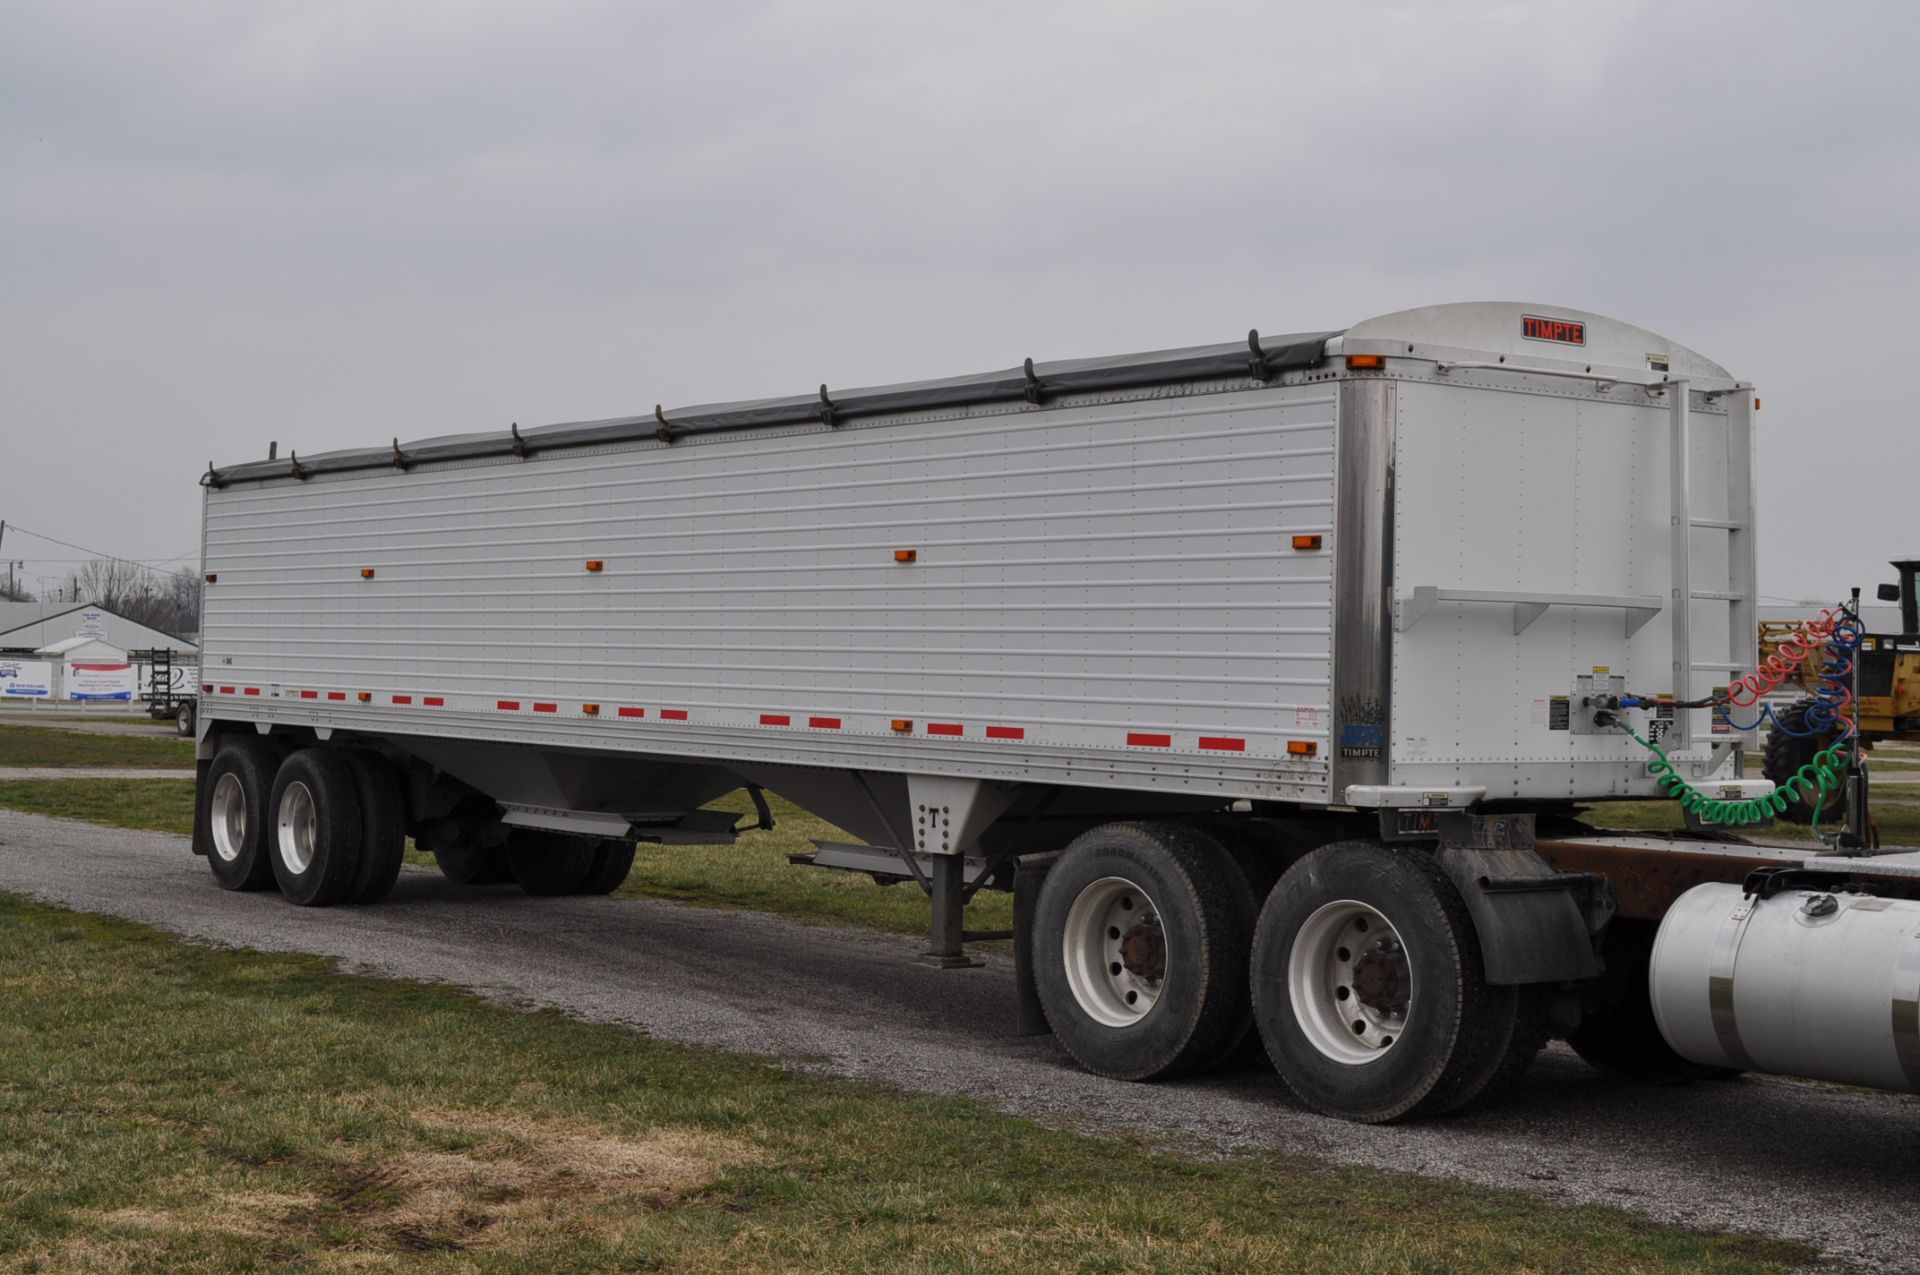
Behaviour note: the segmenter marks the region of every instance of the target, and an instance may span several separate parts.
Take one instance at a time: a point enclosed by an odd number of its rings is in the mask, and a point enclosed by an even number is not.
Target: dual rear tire
[[[378,902],[390,892],[398,876],[404,849],[404,808],[398,777],[383,759],[371,754],[310,747],[282,757],[262,740],[236,739],[220,748],[202,790],[206,806],[210,868],[223,889],[251,891],[277,884],[289,901],[302,906]]]
[[[218,752],[202,788],[211,871],[223,889],[258,891],[276,884],[288,900],[300,906],[377,902],[387,897],[399,876],[406,843],[406,811],[399,773],[386,760],[373,752],[327,748],[304,748],[283,756],[264,740],[242,737],[229,740]],[[450,881],[475,885],[514,881],[531,895],[608,894],[620,886],[631,869],[636,849],[631,842],[516,828],[503,845],[486,845],[476,839],[434,849],[435,858]]]
[[[1131,1080],[1165,1079],[1202,1070],[1232,1057],[1252,1026],[1287,1086],[1307,1105],[1329,1115],[1371,1123],[1457,1111],[1509,1088],[1543,1046],[1548,1032],[1544,989],[1489,985],[1464,900],[1427,853],[1359,841],[1335,843],[1303,856],[1274,882],[1276,861],[1244,846],[1231,851],[1195,829],[1155,824],[1117,824],[1091,830],[1071,844],[1047,875],[1034,911],[1034,984],[1049,1024],[1069,1055],[1096,1074]]]

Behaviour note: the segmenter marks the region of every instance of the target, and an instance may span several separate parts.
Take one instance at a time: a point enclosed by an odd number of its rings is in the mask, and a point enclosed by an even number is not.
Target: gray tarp
[[[1213,379],[1248,377],[1253,372],[1254,348],[1251,341],[1098,358],[1036,363],[990,373],[815,394],[683,408],[663,412],[671,438],[711,432],[826,422],[830,411],[834,423],[857,417],[930,410],[1080,392],[1090,392]],[[431,438],[381,447],[336,451],[297,459],[261,460],[210,470],[204,481],[216,486],[235,481],[390,467],[655,438],[661,429],[657,417],[649,415]],[[1258,339],[1259,361],[1266,375],[1318,363],[1333,331]]]

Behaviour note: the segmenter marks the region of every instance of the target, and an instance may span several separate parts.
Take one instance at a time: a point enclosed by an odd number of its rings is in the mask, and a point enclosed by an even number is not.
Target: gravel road
[[[1541,1059],[1511,1101],[1488,1113],[1388,1129],[1349,1125],[1304,1112],[1263,1069],[1154,1087],[1108,1082],[1077,1071],[1050,1038],[1014,1038],[1011,962],[995,955],[983,969],[942,972],[914,962],[914,940],[675,904],[618,899],[531,899],[510,888],[457,888],[430,870],[408,869],[388,903],[368,909],[296,910],[272,894],[223,894],[181,837],[108,829],[0,810],[0,889],[83,910],[120,916],[208,941],[337,957],[351,971],[451,982],[504,1002],[561,1008],[590,1019],[632,1025],[662,1038],[781,1058],[792,1066],[979,1099],[1010,1112],[1092,1132],[1128,1133],[1202,1149],[1257,1148],[1538,1192],[1558,1200],[1618,1205],[1667,1222],[1775,1235],[1816,1245],[1826,1256],[1876,1271],[1913,1271],[1920,1260],[1920,1099],[1756,1076],[1669,1090],[1607,1081],[1557,1046]]]

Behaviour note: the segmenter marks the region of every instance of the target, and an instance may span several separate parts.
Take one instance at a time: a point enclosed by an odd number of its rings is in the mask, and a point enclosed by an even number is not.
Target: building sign
[[[0,697],[51,697],[54,664],[46,661],[24,661],[0,659]]]
[[[68,665],[66,671],[65,698],[72,700],[132,700],[135,692],[135,669],[131,663],[74,663]]]
[[[135,663],[136,683],[141,699],[151,698],[156,689],[169,695],[190,697],[197,693],[199,677],[197,663],[175,663],[169,666],[167,686],[157,688],[153,686],[152,666],[145,663]]]
[[[74,636],[106,641],[108,636],[107,617],[100,609],[89,608],[81,611],[79,625]]]

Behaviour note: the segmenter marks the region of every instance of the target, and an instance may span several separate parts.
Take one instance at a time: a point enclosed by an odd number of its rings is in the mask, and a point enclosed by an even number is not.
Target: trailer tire
[[[446,879],[458,885],[483,886],[512,883],[513,878],[503,845],[487,845],[477,840],[453,846],[436,848],[431,851],[439,869]]]
[[[192,737],[195,732],[195,707],[192,701],[182,702],[176,711],[175,716],[177,734],[183,737]]]
[[[389,895],[397,880],[405,854],[405,803],[399,775],[386,759],[373,752],[351,751],[344,755],[354,779],[362,817],[362,835],[358,870],[344,901],[357,904],[379,903]]]
[[[1813,760],[1814,756],[1837,738],[1837,734],[1823,736],[1789,733],[1806,731],[1806,714],[1815,702],[1810,697],[1799,700],[1777,715],[1775,728],[1769,732],[1764,750],[1763,775],[1777,786],[1783,785]],[[1795,796],[1781,809],[1779,817],[1793,823],[1806,824],[1812,820],[1818,792],[1816,788],[1812,793]],[[1836,788],[1827,794],[1827,801],[1819,813],[1822,823],[1842,817],[1846,800],[1844,788]]]
[[[273,751],[255,738],[238,738],[223,744],[212,762],[202,789],[209,839],[208,863],[220,887],[233,891],[257,891],[273,887],[275,880],[272,864],[270,800],[277,758]]]
[[[1094,828],[1074,840],[1046,875],[1036,906],[1034,922],[1035,981],[1043,1012],[1061,1045],[1087,1070],[1115,1079],[1150,1080],[1182,1075],[1217,1061],[1235,1045],[1247,1014],[1246,961],[1250,932],[1245,888],[1217,842],[1190,829],[1158,824],[1118,823]]]
[[[327,906],[341,901],[353,887],[360,864],[363,823],[360,801],[352,769],[338,751],[313,747],[295,752],[283,761],[273,783],[272,865],[283,896],[298,906]]]
[[[580,893],[594,867],[600,840],[565,833],[516,827],[510,834],[505,847],[506,857],[514,879],[527,894],[542,897]]]
[[[586,895],[608,895],[624,883],[631,870],[636,852],[635,842],[609,838],[599,840],[588,874],[577,892]]]
[[[1317,1111],[1367,1124],[1457,1109],[1471,1102],[1498,1078],[1515,1043],[1520,989],[1487,985],[1472,921],[1456,889],[1423,849],[1391,850],[1372,841],[1335,842],[1307,855],[1284,874],[1265,904],[1253,944],[1251,981],[1254,1016],[1271,1060],[1295,1096]]]

